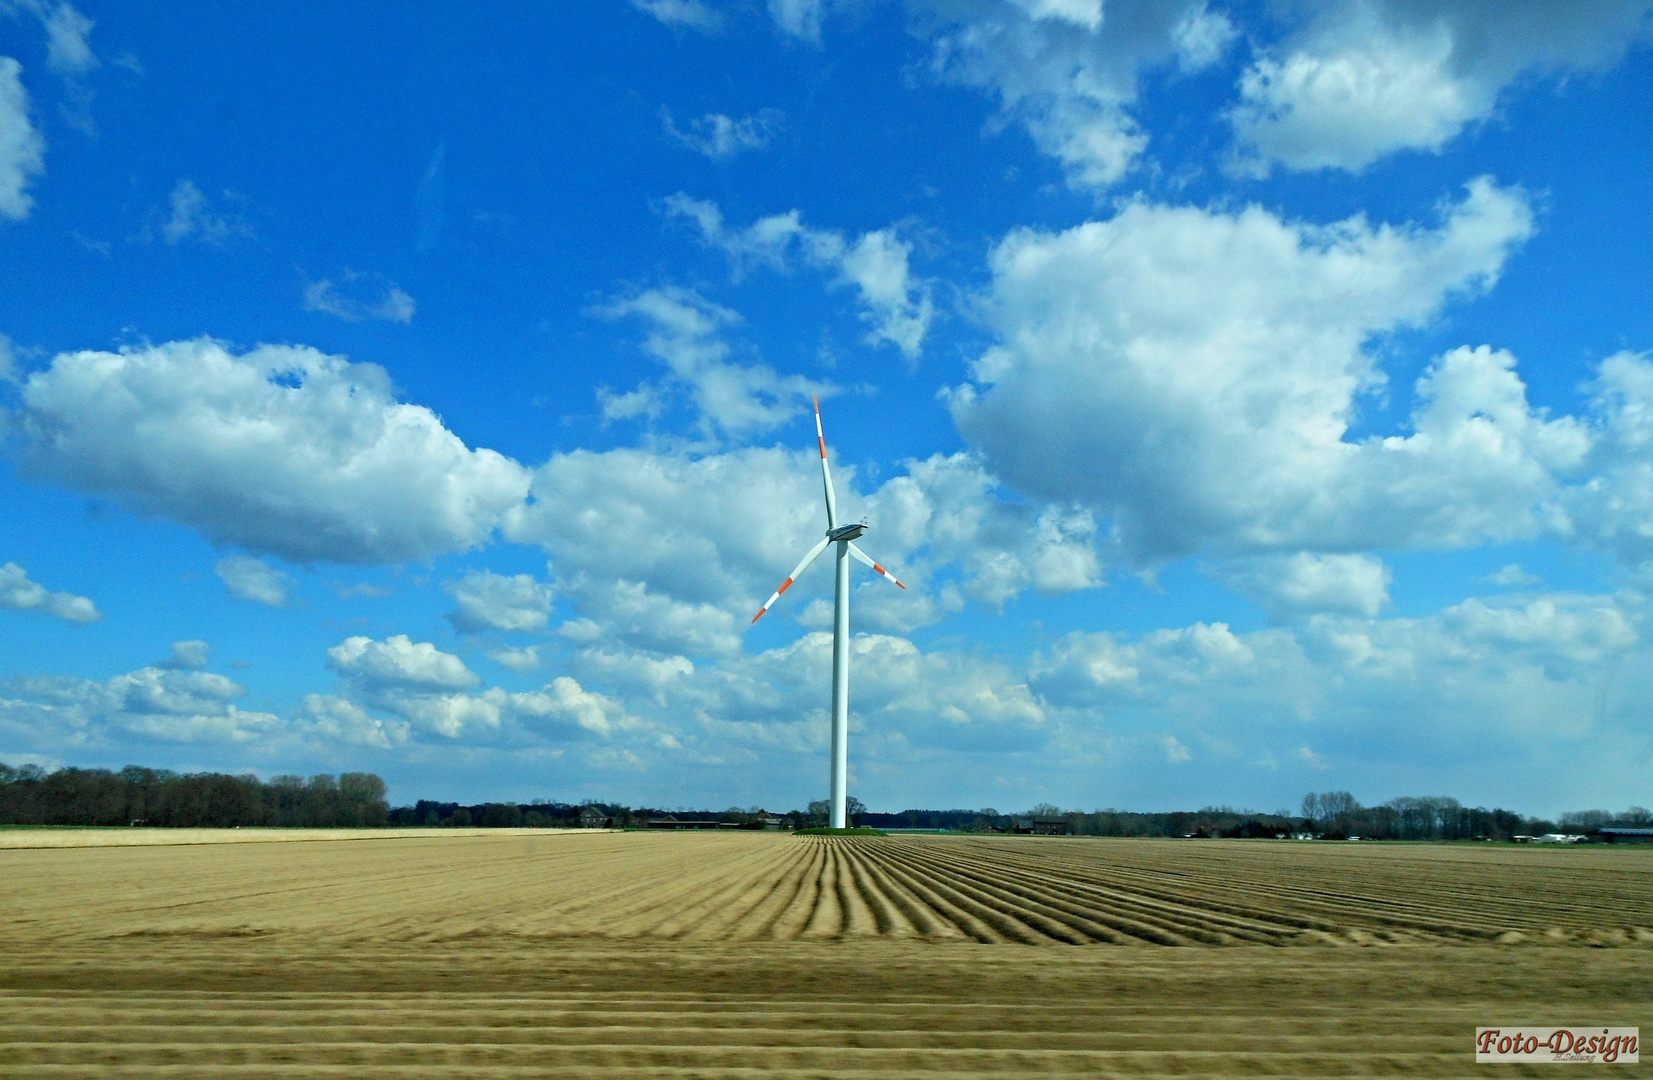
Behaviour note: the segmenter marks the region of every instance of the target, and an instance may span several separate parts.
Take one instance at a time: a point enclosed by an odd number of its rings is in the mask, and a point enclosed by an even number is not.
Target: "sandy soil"
[[[9,1076],[368,1076],[381,1077],[882,1075],[1458,1076],[1487,1073],[1471,1061],[1476,1024],[1653,1024],[1653,850],[921,837],[822,839],[769,834],[406,833],[248,844],[236,829],[229,844],[0,847],[0,1073]]]

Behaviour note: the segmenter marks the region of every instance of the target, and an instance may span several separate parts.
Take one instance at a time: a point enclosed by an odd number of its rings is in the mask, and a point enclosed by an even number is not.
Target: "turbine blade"
[[[876,562],[852,542],[848,542],[848,546],[852,555],[904,590],[906,586],[885,568]]]
[[[835,492],[830,475],[820,413],[818,395],[813,395],[818,438],[823,474],[825,497],[827,508],[829,529],[837,527]]]
[[[794,582],[799,575],[822,553],[831,541],[827,538],[823,538],[820,542],[815,545],[751,620],[753,624],[765,613]]]

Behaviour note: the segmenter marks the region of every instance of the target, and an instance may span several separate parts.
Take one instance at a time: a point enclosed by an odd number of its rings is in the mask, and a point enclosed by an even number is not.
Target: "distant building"
[[[1600,834],[1606,843],[1653,843],[1653,828],[1633,828],[1607,827],[1599,829]]]
[[[613,819],[598,807],[594,806],[587,806],[582,808],[579,817],[579,827],[584,828],[607,828],[612,827]]]
[[[1070,835],[1072,830],[1070,821],[1064,817],[1017,817],[1012,819],[1011,831],[1020,835]]]
[[[715,820],[681,820],[672,815],[667,815],[662,818],[649,819],[647,826],[651,829],[687,830],[712,829],[719,829],[720,823]]]

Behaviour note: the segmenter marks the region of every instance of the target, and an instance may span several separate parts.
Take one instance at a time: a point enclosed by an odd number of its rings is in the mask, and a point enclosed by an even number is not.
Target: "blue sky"
[[[1294,5],[1078,0],[651,0],[482,10],[467,5],[227,8],[0,1],[0,761],[384,775],[394,798],[606,798],[668,806],[798,806],[825,793],[831,573],[821,562],[755,627],[749,618],[824,527],[809,400],[819,393],[843,507],[871,523],[865,546],[910,586],[855,576],[850,791],[872,806],[1295,807],[1304,791],[1346,788],[1365,801],[1432,793],[1539,813],[1646,802],[1652,792],[1653,344],[1653,3],[1445,5],[1379,0]]]

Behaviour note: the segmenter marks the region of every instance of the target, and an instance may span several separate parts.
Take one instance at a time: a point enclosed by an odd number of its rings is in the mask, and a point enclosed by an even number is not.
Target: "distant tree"
[[[468,809],[460,807],[449,817],[448,824],[453,827],[469,827],[472,823],[472,817]]]
[[[522,816],[519,806],[513,804],[489,803],[482,807],[479,824],[484,827],[497,828],[517,827],[521,824]]]
[[[814,800],[809,803],[805,816],[810,827],[825,827],[829,822],[830,818],[831,804],[826,800]]]

